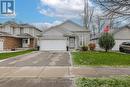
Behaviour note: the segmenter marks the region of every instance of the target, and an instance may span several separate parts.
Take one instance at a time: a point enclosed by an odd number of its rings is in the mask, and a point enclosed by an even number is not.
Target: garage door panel
[[[41,40],[40,43],[40,50],[46,51],[47,50],[66,50],[66,40]]]

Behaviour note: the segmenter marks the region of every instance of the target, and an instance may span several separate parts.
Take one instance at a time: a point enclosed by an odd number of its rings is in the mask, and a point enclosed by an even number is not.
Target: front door
[[[69,48],[74,49],[75,47],[75,37],[70,37],[69,40]]]
[[[24,48],[28,47],[28,39],[23,39],[22,42],[22,47],[26,47]]]

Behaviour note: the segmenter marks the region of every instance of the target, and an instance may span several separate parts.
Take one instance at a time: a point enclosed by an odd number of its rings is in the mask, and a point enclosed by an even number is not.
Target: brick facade
[[[37,42],[35,38],[31,38],[30,41],[29,49],[30,48],[35,48],[37,44],[36,42]]]
[[[0,36],[0,40],[1,39],[5,42],[3,43],[4,45],[3,44],[4,48],[3,46],[4,50],[10,50],[14,48],[22,48],[22,40],[23,39],[14,37],[6,36]],[[37,40],[35,38],[31,38],[30,41],[29,48],[35,48],[37,44]]]
[[[0,38],[4,40],[4,50],[9,50],[15,48],[21,48],[22,46],[22,40],[18,38],[5,36],[6,37],[2,37]]]

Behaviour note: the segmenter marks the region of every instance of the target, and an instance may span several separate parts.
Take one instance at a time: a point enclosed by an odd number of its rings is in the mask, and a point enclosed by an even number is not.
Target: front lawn
[[[112,77],[110,78],[80,78],[76,80],[76,83],[77,87],[130,87],[130,77]]]
[[[9,58],[10,57],[14,57],[20,55],[26,54],[32,52],[32,50],[27,50],[25,51],[14,52],[6,53],[0,53],[0,60],[3,59]]]
[[[74,52],[72,53],[73,61],[75,65],[83,65],[98,66],[129,66],[130,64],[130,54],[125,54],[113,52],[95,52],[97,51],[92,52],[88,51],[89,52]]]

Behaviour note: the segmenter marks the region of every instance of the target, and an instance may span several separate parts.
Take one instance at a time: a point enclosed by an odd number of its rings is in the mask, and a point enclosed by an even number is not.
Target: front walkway
[[[15,77],[29,77],[44,78],[68,78],[83,77],[98,77],[111,76],[126,75],[130,75],[130,68],[108,68],[110,67],[105,68],[101,68],[87,67],[53,67],[47,66],[45,67],[0,67],[0,78]]]

